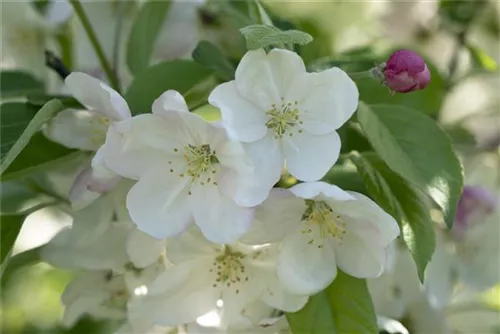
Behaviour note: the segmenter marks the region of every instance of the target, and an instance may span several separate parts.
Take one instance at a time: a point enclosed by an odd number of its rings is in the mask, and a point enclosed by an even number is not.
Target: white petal
[[[269,63],[273,78],[280,96],[284,98],[284,101],[300,101],[304,98],[306,93],[308,76],[306,74],[306,69],[302,58],[296,53],[288,50],[280,49],[272,49],[267,56],[267,60]]]
[[[346,73],[336,67],[319,73],[308,73],[306,98],[299,106],[301,113],[301,119],[303,122],[303,126],[308,132],[319,135],[328,133],[342,126],[353,114],[357,109],[359,93],[355,84]]]
[[[313,135],[304,131],[303,133],[295,133],[294,136],[284,138],[283,143],[283,150],[288,171],[296,178],[305,181],[315,181],[323,177],[334,164],[337,160],[339,156],[341,143],[339,136],[335,131],[324,135]]]
[[[132,219],[142,231],[158,239],[162,239],[178,235],[184,231],[192,223],[192,217],[187,199],[187,182],[185,178],[179,178],[170,173],[161,169],[156,169],[143,176],[132,188],[128,194],[127,199],[127,207]]]
[[[283,154],[279,142],[274,139],[271,133],[269,133],[262,139],[252,143],[245,143],[244,147],[253,164],[254,168],[255,174],[260,177],[260,185],[265,189],[271,189],[279,180],[283,169],[284,161]]]
[[[350,218],[347,220],[354,220],[363,226],[372,225],[378,232],[379,240],[381,244],[385,246],[390,244],[395,239],[399,236],[400,232],[399,226],[393,217],[388,214],[374,202],[369,198],[359,193],[348,191],[349,194],[357,200],[353,201],[349,201],[341,203],[334,207],[335,211]]]
[[[282,241],[284,237],[299,225],[306,208],[305,202],[301,199],[296,197],[288,190],[273,187],[267,200],[255,208],[255,218],[250,231],[241,238],[241,242],[252,245],[257,245],[275,242]]]
[[[78,173],[70,189],[68,197],[74,210],[79,210],[85,207],[91,203],[98,198],[102,194],[95,192],[89,191],[88,187],[94,180],[92,177],[92,167],[88,166]]]
[[[174,90],[168,90],[153,102],[152,109],[153,114],[162,115],[171,111],[180,112],[190,112],[183,96],[178,92]]]
[[[240,237],[249,230],[253,219],[254,211],[252,208],[239,207],[232,199],[222,194],[217,186],[208,184],[203,186],[198,186],[192,189],[192,194],[189,198],[193,215],[196,223],[200,228],[205,237],[211,241],[217,243],[233,243]]]
[[[299,310],[304,307],[308,300],[308,296],[304,295],[293,294],[286,290],[281,282],[277,277],[274,271],[267,270],[267,277],[264,282],[265,286],[264,294],[262,295],[261,300],[270,306],[287,312],[295,312]]]
[[[202,257],[207,258],[208,261],[218,254],[216,253],[220,250],[220,246],[212,243],[207,240],[196,226],[193,226],[181,235],[177,237],[168,239],[166,247],[169,261],[175,264],[202,258]]]
[[[349,231],[343,236],[341,244],[336,246],[335,251],[337,264],[340,269],[350,275],[359,278],[375,278],[379,276],[383,273],[385,262],[385,248],[368,239],[355,234]]]
[[[206,276],[202,274],[206,268],[200,263],[195,261],[191,263],[185,263],[175,266],[161,274],[151,286],[148,291],[148,295],[129,304],[129,317],[132,319],[149,319],[152,324],[167,326],[174,326],[192,322],[198,317],[208,312],[213,309],[219,296],[220,290],[212,287],[211,282]]]
[[[235,78],[237,89],[240,95],[241,96],[259,106],[260,110],[266,110],[270,109],[272,104],[280,102],[280,93],[276,86],[271,68],[265,52],[262,48],[257,50],[248,51],[241,60],[236,70]]]
[[[332,243],[326,241],[321,244],[321,237],[316,229],[309,233],[304,233],[299,229],[284,240],[278,260],[277,271],[278,276],[288,290],[294,294],[309,295],[314,294],[326,288],[333,280],[336,277],[337,271],[335,260],[335,252]]]
[[[160,256],[165,250],[165,242],[152,237],[145,233],[135,228],[130,231],[127,238],[127,242],[126,246],[128,255],[132,263],[138,268],[144,268],[153,263],[157,261]]]
[[[181,153],[175,154],[174,150],[175,146],[182,147],[182,144],[172,137],[178,134],[179,124],[171,124],[162,117],[149,114],[136,116],[132,119],[114,123],[110,127],[106,139],[106,143],[103,147],[103,157],[106,166],[121,176],[136,180],[153,168],[163,164],[166,172],[171,168],[170,164],[177,166],[183,164]]]
[[[356,200],[352,195],[335,185],[332,185],[322,181],[318,181],[316,182],[308,182],[300,183],[294,186],[289,189],[295,196],[306,199],[313,199],[317,197],[323,198],[324,197],[336,200],[337,201],[343,201]]]
[[[65,82],[73,96],[80,102],[89,109],[109,118],[113,120],[120,120],[132,117],[128,106],[125,100],[115,91],[104,83],[84,73],[78,72],[74,72],[66,77]]]
[[[104,143],[108,125],[101,122],[102,116],[85,110],[66,109],[55,116],[44,129],[44,134],[50,139],[67,147],[84,150],[95,151]]]
[[[264,290],[263,281],[264,277],[262,277],[261,272],[258,268],[249,265],[244,268],[246,269],[245,274],[248,279],[243,280],[231,283],[231,285],[223,287],[221,298],[224,304],[223,313],[224,311],[224,318],[229,319],[234,319],[241,315],[241,312],[250,304],[258,300]]]
[[[241,96],[237,90],[235,81],[231,81],[217,86],[211,93],[208,99],[212,105],[220,109],[223,124],[231,138],[245,142],[252,142],[260,139],[265,136],[268,130],[265,124],[267,120],[264,109],[262,109],[251,101],[244,98],[246,97]]]

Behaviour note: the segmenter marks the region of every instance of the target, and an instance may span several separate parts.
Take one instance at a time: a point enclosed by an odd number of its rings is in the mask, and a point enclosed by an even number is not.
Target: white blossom
[[[312,294],[320,291],[329,285],[337,275],[337,267],[352,276],[362,278],[372,278],[383,274],[387,248],[399,234],[399,228],[395,220],[368,198],[358,193],[344,191],[338,187],[321,182],[301,183],[288,190],[274,189],[268,199],[256,211],[256,218],[253,230],[241,240],[251,244],[283,240],[278,259],[277,270],[278,276],[290,291],[300,294]]]
[[[153,114],[143,114],[113,125],[108,133],[106,143],[101,150],[103,159],[107,167],[122,176],[139,181],[132,187],[127,198],[127,207],[132,219],[140,229],[159,239],[180,234],[191,224],[193,219],[208,239],[215,242],[224,243],[233,242],[249,229],[253,216],[253,206],[262,202],[268,194],[268,189],[260,182],[240,143],[229,140],[223,128],[207,122],[197,115],[188,112],[188,108],[182,96],[174,91],[167,91],[153,103]]]
[[[291,312],[299,310],[307,301],[307,296],[296,295],[285,291],[275,274],[277,248],[273,245],[254,247],[246,246],[241,244],[223,245],[209,243],[196,231],[190,230],[179,237],[167,240],[167,255],[173,265],[164,272],[149,286],[147,295],[135,298],[129,305],[129,320],[142,324],[170,326],[193,322],[199,317],[213,310],[220,299],[224,306],[224,316],[230,319],[239,316],[244,308],[259,300],[270,306]]]
[[[350,118],[357,108],[358,100],[358,92],[355,84],[341,69],[334,68],[318,73],[307,73],[303,61],[295,52],[275,48],[267,54],[261,49],[248,52],[241,61],[236,71],[235,80],[220,85],[209,95],[209,102],[220,109],[223,123],[231,137],[245,143],[245,148],[255,161],[262,179],[271,187],[279,180],[284,161],[289,172],[296,178],[306,181],[320,180],[337,160],[340,150],[340,138],[335,131]]]

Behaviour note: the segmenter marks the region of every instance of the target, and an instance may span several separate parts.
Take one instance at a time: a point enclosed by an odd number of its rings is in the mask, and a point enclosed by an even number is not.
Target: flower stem
[[[349,77],[353,80],[356,80],[369,78],[373,79],[374,78],[373,74],[371,70],[367,71],[359,72],[354,72],[348,73]]]
[[[119,86],[117,77],[106,57],[101,45],[100,44],[87,16],[79,0],[68,0],[73,7],[82,24],[83,27],[94,49],[98,58],[99,58],[100,64],[105,73],[112,88],[119,92]]]

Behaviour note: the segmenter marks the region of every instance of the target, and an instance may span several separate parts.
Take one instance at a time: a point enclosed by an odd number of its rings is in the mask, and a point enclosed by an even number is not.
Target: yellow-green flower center
[[[212,268],[208,271],[211,273],[215,273],[215,282],[213,283],[213,287],[221,287],[225,286],[230,287],[232,284],[236,284],[242,282],[247,282],[249,278],[245,271],[246,271],[243,259],[247,256],[243,253],[235,250],[228,246],[224,246],[224,250],[215,259]],[[239,293],[238,289],[235,293]]]
[[[301,232],[304,234],[312,234],[313,232],[312,227],[317,227],[319,230],[319,234],[322,240],[326,238],[331,237],[342,242],[343,237],[346,233],[346,224],[340,215],[335,213],[327,202],[323,201],[306,200],[307,208],[303,216],[303,220],[305,225]],[[312,245],[315,241],[313,237],[308,243]],[[322,243],[318,247],[322,248]]]
[[[198,146],[188,144],[183,148],[182,156],[186,164],[186,170],[178,176],[183,177],[188,176],[193,182],[198,180],[201,185],[210,184],[217,185],[217,182],[213,178],[217,171],[217,165],[219,161],[217,158],[215,150],[211,149],[210,145],[206,144]],[[174,153],[179,153],[179,149],[174,148]],[[175,171],[172,167],[170,169],[171,174]],[[170,160],[169,162],[170,166],[172,163]]]
[[[289,137],[294,134],[290,130],[298,124],[302,124],[302,121],[300,121],[300,111],[298,108],[298,101],[288,102],[284,102],[282,97],[282,101],[280,105],[274,104],[271,105],[271,109],[266,112],[266,114],[269,118],[266,124],[267,128],[272,129],[275,133],[274,137],[277,139],[281,138],[288,133]],[[299,128],[298,133],[303,132]]]

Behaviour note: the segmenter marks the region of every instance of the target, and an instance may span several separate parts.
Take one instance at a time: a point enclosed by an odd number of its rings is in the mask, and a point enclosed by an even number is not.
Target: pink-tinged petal
[[[327,287],[333,280],[336,276],[337,270],[335,259],[335,251],[332,242],[321,242],[321,237],[317,229],[312,229],[311,233],[303,233],[299,229],[284,239],[278,259],[277,272],[278,276],[288,290],[293,293],[301,295],[309,295],[317,293]]]
[[[91,110],[109,118],[112,120],[122,120],[132,117],[128,106],[125,100],[113,89],[104,83],[84,73],[78,72],[73,72],[65,78],[65,83],[74,97],[86,107]]]
[[[211,93],[208,99],[210,104],[220,109],[223,124],[231,138],[245,142],[253,142],[259,140],[265,136],[268,130],[265,124],[267,120],[264,109],[262,109],[250,100],[241,95],[237,89],[235,80],[217,86]]]
[[[339,156],[341,143],[339,135],[335,131],[324,135],[313,135],[307,132],[297,133],[291,137],[285,137],[283,140],[283,152],[285,159],[287,170],[296,178],[303,181],[316,181],[323,177],[334,164],[337,160]]]
[[[271,108],[271,104],[280,102],[281,95],[275,83],[275,79],[265,51],[262,49],[256,50],[248,51],[241,60],[236,70],[235,77],[236,86],[240,96],[255,104],[262,110],[266,111]]]
[[[306,199],[313,199],[319,196],[321,199],[328,198],[338,201],[344,201],[355,200],[356,198],[351,195],[337,186],[326,183],[327,182],[318,181],[316,182],[308,182],[300,183],[296,185],[289,189],[295,196]]]
[[[337,68],[333,68],[322,72],[308,74],[306,99],[298,105],[301,112],[300,116],[305,130],[316,135],[321,135],[329,133],[339,128],[353,115],[357,108],[359,96],[358,90],[355,84],[345,72]]]
[[[185,231],[192,222],[192,216],[187,197],[188,196],[187,181],[185,178],[180,178],[160,168],[158,168],[145,174],[132,188],[128,194],[126,201],[130,216],[139,229],[155,238],[160,239],[176,236]]]
[[[199,227],[206,238],[212,242],[224,244],[236,242],[240,237],[250,229],[254,214],[254,210],[251,208],[239,207],[231,198],[224,195],[217,186],[210,184],[206,184],[202,186],[200,185],[195,186],[191,189],[190,202],[190,207],[196,223]]]
[[[168,90],[162,94],[162,95],[153,102],[152,109],[153,114],[162,115],[168,113],[172,111],[179,112],[190,112],[183,96],[178,92],[174,90]]]

